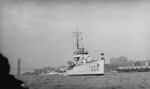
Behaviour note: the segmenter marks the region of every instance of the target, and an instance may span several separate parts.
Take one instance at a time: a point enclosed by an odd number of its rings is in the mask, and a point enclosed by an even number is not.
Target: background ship
[[[97,60],[96,60],[89,56],[89,52],[84,50],[86,49],[85,48],[80,46],[80,42],[79,44],[80,40],[79,35],[80,34],[78,31],[74,32],[76,36],[76,50],[74,52],[72,59],[68,61],[67,65],[62,69],[61,70],[62,73],[59,74],[68,75],[104,75],[104,53],[101,53],[102,58]]]

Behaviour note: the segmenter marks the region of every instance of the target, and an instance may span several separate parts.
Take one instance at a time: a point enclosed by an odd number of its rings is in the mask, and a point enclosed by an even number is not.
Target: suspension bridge
[[[32,66],[32,65],[21,59],[18,59],[17,62],[17,68],[15,67],[11,67],[10,71],[14,71],[12,72],[18,75],[28,72],[34,72],[34,71],[36,68]]]

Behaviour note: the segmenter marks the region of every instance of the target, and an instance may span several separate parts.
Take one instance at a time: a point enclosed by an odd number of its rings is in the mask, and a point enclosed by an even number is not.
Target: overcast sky
[[[51,66],[57,66],[64,65],[72,56],[73,52],[73,48],[74,36],[71,34],[77,29],[84,34],[82,34],[84,46],[89,51],[91,56],[96,59],[100,59],[100,53],[103,52],[105,53],[106,62],[108,62],[111,57],[125,56],[130,60],[141,60],[150,59],[150,1],[124,0],[119,0],[87,1],[55,1],[41,0],[33,1],[29,1],[23,0],[17,1],[1,1],[0,10],[0,50],[5,56],[9,58],[10,63],[12,66],[16,66],[16,62],[18,58],[19,58],[37,68],[39,68],[50,65]]]

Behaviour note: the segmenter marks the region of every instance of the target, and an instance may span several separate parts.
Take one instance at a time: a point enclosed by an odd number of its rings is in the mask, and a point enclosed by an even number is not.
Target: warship
[[[83,46],[80,46],[80,42],[82,39],[79,35],[83,34],[82,33],[77,31],[72,33],[74,33],[75,34],[76,38],[76,49],[73,53],[73,57],[67,62],[66,66],[65,66],[61,69],[60,70],[60,75],[75,76],[79,76],[77,75],[84,76],[89,75],[87,76],[94,75],[104,75],[104,64],[105,62],[104,53],[101,53],[101,58],[96,60],[89,56],[89,52],[86,50],[85,49]]]

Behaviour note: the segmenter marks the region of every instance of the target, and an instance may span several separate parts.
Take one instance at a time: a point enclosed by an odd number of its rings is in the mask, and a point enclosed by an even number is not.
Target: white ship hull
[[[71,76],[76,75],[74,76],[81,75],[104,75],[104,60],[97,60],[97,61],[90,63],[88,63],[86,64],[73,67],[73,69],[69,70],[64,74],[66,75],[73,75]]]

